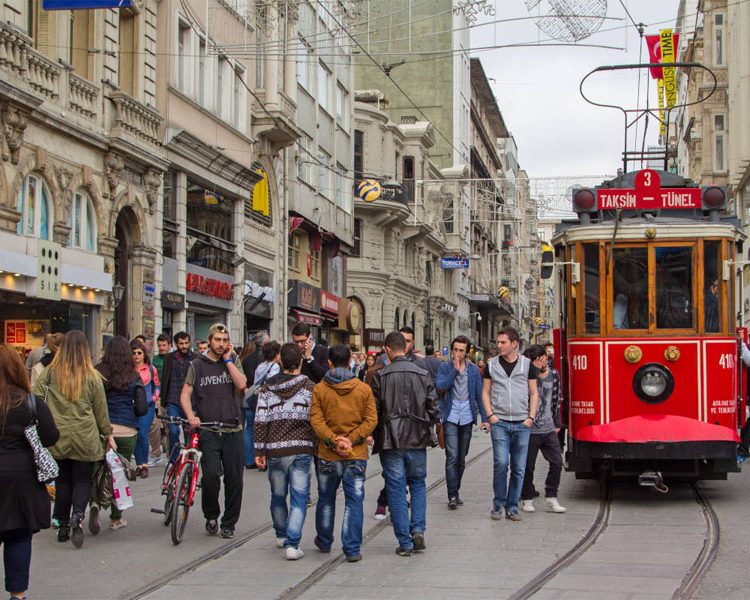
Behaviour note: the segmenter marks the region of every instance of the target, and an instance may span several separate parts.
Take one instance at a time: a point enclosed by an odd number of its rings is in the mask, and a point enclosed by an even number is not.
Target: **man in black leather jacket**
[[[374,374],[372,386],[378,412],[379,423],[374,433],[373,453],[379,453],[387,488],[388,501],[394,532],[399,543],[396,553],[401,556],[410,556],[413,551],[425,550],[424,534],[426,527],[426,447],[435,445],[432,428],[438,419],[438,412],[436,391],[429,372],[406,358],[406,340],[400,332],[390,332],[386,338],[385,345],[390,363]],[[410,509],[406,501],[407,485],[411,498]]]

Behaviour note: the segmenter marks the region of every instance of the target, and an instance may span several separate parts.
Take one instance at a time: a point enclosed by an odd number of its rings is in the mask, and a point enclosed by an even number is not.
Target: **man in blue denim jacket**
[[[444,431],[446,460],[445,467],[448,498],[448,508],[452,510],[464,504],[459,495],[462,476],[465,468],[465,460],[469,449],[473,426],[477,421],[477,414],[481,413],[482,423],[487,420],[482,401],[482,377],[478,367],[466,358],[470,343],[466,336],[460,335],[451,342],[452,362],[442,362],[438,368],[436,386],[438,393],[439,419]]]

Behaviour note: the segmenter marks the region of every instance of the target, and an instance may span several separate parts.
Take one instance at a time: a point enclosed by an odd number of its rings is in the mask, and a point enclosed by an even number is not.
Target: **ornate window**
[[[88,195],[84,191],[79,191],[74,194],[68,224],[71,229],[69,241],[69,245],[74,248],[78,248],[91,252],[96,252],[97,227],[96,226],[96,214],[94,210],[93,203]]]
[[[38,237],[44,240],[53,240],[54,209],[49,190],[42,177],[36,174],[30,174],[25,178],[22,186],[19,190],[17,208],[22,216],[17,228],[18,234]]]

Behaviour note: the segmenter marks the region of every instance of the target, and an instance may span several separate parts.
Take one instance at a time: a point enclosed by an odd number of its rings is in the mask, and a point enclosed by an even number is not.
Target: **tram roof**
[[[740,229],[740,221],[735,218],[727,218],[717,222],[689,220],[671,217],[642,215],[620,220],[615,237],[616,241],[634,241],[663,240],[693,238],[708,238],[717,237],[744,240],[745,236]],[[577,221],[564,221],[557,225],[552,244],[586,241],[611,240],[614,234],[616,221],[613,220],[584,225]],[[646,232],[649,228],[654,228],[656,232],[653,238],[647,237]]]

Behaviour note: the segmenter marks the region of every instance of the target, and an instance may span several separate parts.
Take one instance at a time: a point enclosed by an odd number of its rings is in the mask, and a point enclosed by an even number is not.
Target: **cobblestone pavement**
[[[266,474],[246,471],[242,517],[237,530],[237,542],[250,533],[258,534],[227,553],[220,553],[228,541],[205,535],[199,507],[192,512],[182,545],[174,547],[158,515],[148,512],[161,504],[158,488],[162,469],[153,469],[149,478],[135,483],[135,507],[126,513],[130,526],[118,531],[105,531],[97,537],[87,535],[82,550],[55,542],[52,530],[35,535],[30,598],[84,600],[126,599],[160,579],[165,585],[141,597],[166,600],[276,598],[334,599],[403,597],[416,599],[507,598],[566,552],[588,531],[599,509],[599,490],[597,482],[575,480],[572,474],[564,474],[559,497],[569,511],[563,515],[544,512],[542,500],[536,500],[537,511],[517,523],[490,520],[492,462],[489,437],[477,430],[474,434],[462,491],[466,506],[449,512],[443,478],[443,452],[436,448],[428,453],[428,485],[435,484],[428,496],[427,550],[406,559],[393,554],[397,544],[390,525],[372,519],[377,494],[382,484],[378,457],[369,463],[366,495],[364,560],[358,563],[341,563],[338,523],[333,554],[323,555],[314,548],[314,507],[309,510],[301,544],[306,556],[297,562],[286,561],[270,529],[257,533],[270,524]],[[594,545],[580,559],[552,579],[533,597],[542,600],[654,600],[671,598],[704,543],[705,523],[689,487],[675,485],[667,496],[621,483],[615,487],[609,525]],[[725,482],[708,482],[701,485],[720,517],[722,541],[719,554],[697,595],[700,600],[750,598],[750,588],[745,577],[750,510],[744,499],[748,476],[742,473]],[[163,581],[211,552],[218,556],[167,582]],[[547,467],[540,462],[536,476],[543,479]],[[343,512],[343,498],[336,510],[339,520]]]

